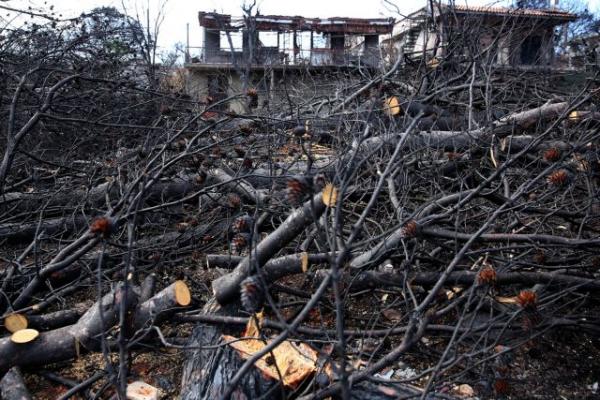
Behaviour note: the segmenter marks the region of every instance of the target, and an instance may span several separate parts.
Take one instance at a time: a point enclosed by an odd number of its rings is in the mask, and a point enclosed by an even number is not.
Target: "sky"
[[[137,7],[149,4],[152,16],[163,4],[165,8],[164,19],[161,25],[158,40],[159,47],[163,50],[173,49],[176,43],[186,44],[186,25],[189,24],[190,46],[201,46],[201,38],[197,15],[198,11],[215,11],[236,16],[242,15],[240,7],[244,0],[123,0],[130,14]],[[388,5],[382,0],[257,0],[258,8],[262,14],[293,15],[301,15],[307,17],[359,17],[368,18],[393,17],[397,19],[401,17],[393,6]],[[56,13],[62,13],[64,17],[72,17],[99,6],[113,6],[122,10],[122,0],[9,0],[0,4],[15,8],[23,9],[30,6],[35,8],[53,6]],[[397,6],[400,13],[409,13],[425,6],[427,0],[387,0]],[[468,5],[485,5],[490,4],[505,5],[508,0],[468,0]],[[580,0],[588,3],[589,10],[600,12],[600,0]],[[463,3],[467,0],[456,0],[456,4]]]

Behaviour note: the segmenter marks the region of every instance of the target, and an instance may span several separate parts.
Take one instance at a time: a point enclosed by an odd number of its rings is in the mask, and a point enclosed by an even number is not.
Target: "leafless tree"
[[[534,386],[549,398],[558,394],[544,373],[527,369],[556,361],[549,346],[568,346],[571,336],[582,339],[577,352],[589,350],[599,330],[597,311],[600,218],[598,76],[587,73],[557,74],[534,68],[501,68],[495,60],[504,31],[528,31],[508,17],[497,29],[462,21],[441,28],[450,40],[416,56],[407,53],[380,68],[305,69],[278,83],[274,95],[253,89],[268,78],[268,70],[255,72],[246,58],[230,70],[248,78],[241,90],[218,99],[198,99],[184,92],[181,82],[160,81],[155,61],[156,27],[105,7],[67,22],[50,16],[42,23],[17,29],[6,28],[0,41],[0,122],[4,139],[0,169],[0,308],[4,321],[0,347],[0,388],[3,398],[27,395],[28,376],[36,374],[61,380],[62,364],[40,373],[39,367],[99,352],[103,360],[87,378],[73,383],[64,398],[77,394],[87,398],[125,397],[128,379],[133,378],[137,354],[152,353],[160,363],[183,363],[182,379],[166,395],[185,399],[226,398],[454,398],[473,394],[481,398],[520,397]],[[277,350],[282,343],[303,343],[315,351],[312,369],[301,380],[286,385]],[[8,333],[25,325],[40,331],[38,338],[17,346]],[[244,359],[230,344],[256,341],[261,345]],[[231,104],[265,99],[239,114],[226,109]],[[275,365],[275,379],[268,380],[256,366]],[[577,364],[580,353],[564,355],[565,369]],[[258,336],[245,337],[244,326],[259,324]],[[246,25],[251,30],[254,6],[244,8]],[[581,377],[577,396],[587,390]],[[138,74],[140,63],[151,68]],[[546,355],[535,361],[535,351]]]

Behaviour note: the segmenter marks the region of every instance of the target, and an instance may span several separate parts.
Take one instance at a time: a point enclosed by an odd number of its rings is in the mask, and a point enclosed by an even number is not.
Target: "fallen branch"
[[[136,305],[137,298],[133,289],[129,289],[125,298],[124,287],[120,284],[118,288],[104,296],[101,300],[96,302],[75,324],[43,333],[29,343],[17,344],[12,342],[10,337],[0,339],[0,375],[15,366],[38,366],[71,359],[77,356],[83,350],[94,351],[98,350],[105,334],[118,322],[119,310],[123,301],[129,310]]]
[[[582,247],[593,247],[600,244],[600,239],[596,238],[592,239],[575,239],[543,234],[525,234],[503,233],[490,233],[486,234],[481,234],[476,241],[483,242],[516,242],[537,243],[551,245]],[[468,233],[450,231],[442,228],[432,227],[424,227],[420,232],[426,236],[463,241],[467,241],[471,239],[472,235]]]
[[[408,284],[418,285],[427,287],[432,286],[438,282],[441,274],[438,272],[419,272],[415,274],[395,273],[390,273],[371,271],[366,271],[354,276],[346,276],[345,280],[353,291],[386,287],[402,287]],[[506,273],[496,273],[495,285],[501,286],[515,284],[531,285],[543,283],[552,286],[567,286],[583,290],[590,290],[595,291],[600,290],[600,282],[591,278],[585,278],[566,275],[540,272],[510,272]],[[476,271],[457,271],[451,273],[446,281],[447,285],[471,285],[476,283],[478,275]],[[322,271],[316,271],[317,275]]]
[[[187,285],[182,281],[177,281],[164,289],[148,300],[139,305],[135,313],[134,320],[134,325],[135,329],[139,329],[143,327],[148,323],[157,324],[161,321],[165,320],[169,315],[184,307],[188,306],[191,302],[191,294]]]
[[[259,243],[256,247],[251,249],[251,253],[248,257],[244,258],[232,272],[213,281],[212,286],[213,292],[218,302],[224,304],[236,298],[239,294],[239,285],[250,273],[252,267],[260,268],[274,255],[300,234],[307,226],[318,218],[324,211],[326,207],[323,201],[323,194],[319,193],[306,202],[301,208],[297,209],[274,231]]]

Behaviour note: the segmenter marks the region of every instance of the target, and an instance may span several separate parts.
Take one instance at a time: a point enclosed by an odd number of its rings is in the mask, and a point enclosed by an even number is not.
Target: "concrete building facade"
[[[311,86],[316,94],[328,90],[328,82],[333,74],[351,74],[356,71],[379,69],[382,65],[379,36],[391,34],[394,23],[393,18],[369,19],[345,18],[306,18],[299,16],[286,16],[260,15],[238,18],[223,14],[199,12],[199,21],[203,36],[201,48],[196,48],[186,64],[189,76],[188,90],[193,96],[201,98],[206,97],[216,101],[254,89],[258,94],[258,107],[269,102],[283,99],[300,85]],[[245,100],[236,99],[228,102],[228,109],[238,112],[245,110]]]
[[[395,24],[391,37],[385,40],[383,45],[393,57],[403,56],[408,60],[426,60],[431,63],[450,58],[456,61],[479,59],[497,66],[521,68],[555,67],[555,47],[559,31],[567,32],[565,25],[576,19],[576,15],[556,9],[537,9],[461,6],[457,5],[451,6],[443,5],[432,10],[426,7],[415,12]]]

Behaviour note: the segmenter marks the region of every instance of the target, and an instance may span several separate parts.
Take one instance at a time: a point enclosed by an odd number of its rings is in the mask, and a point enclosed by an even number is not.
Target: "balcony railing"
[[[236,64],[240,66],[249,64],[253,66],[358,66],[376,67],[383,63],[378,49],[352,49],[340,50],[316,48],[311,49],[283,49],[275,47],[266,47],[256,48],[251,52],[247,49],[211,49],[200,47],[188,47],[188,63],[210,65],[232,65]]]

